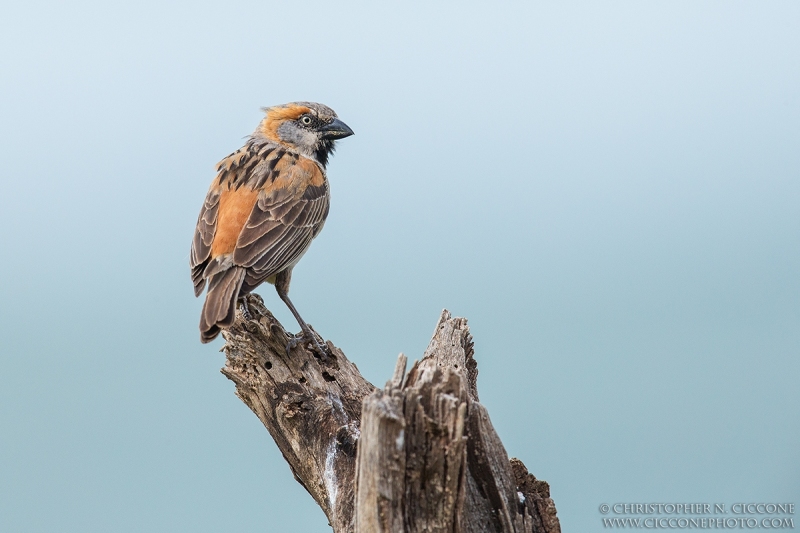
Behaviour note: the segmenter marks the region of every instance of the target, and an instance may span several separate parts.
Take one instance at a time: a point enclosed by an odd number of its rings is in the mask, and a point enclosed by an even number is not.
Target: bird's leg
[[[302,340],[311,341],[313,342],[318,352],[325,360],[330,354],[328,349],[321,341],[318,335],[315,334],[300,316],[289,299],[287,295],[280,295],[282,299],[286,304],[297,320],[302,330],[301,333],[292,337],[287,345],[287,354]]]
[[[292,338],[287,345],[287,354],[297,345],[299,340],[304,338],[313,342],[323,359],[327,359],[331,355],[327,347],[322,343],[320,338],[314,333],[302,318],[292,303],[288,296],[288,289],[291,277],[291,269],[287,269],[278,274],[276,278],[275,286],[279,296],[283,300],[294,316],[302,329],[302,333]]]
[[[239,301],[241,308],[243,317],[248,321],[253,320],[251,313],[250,315],[249,307],[247,301],[247,296],[248,295],[244,294],[239,296]]]

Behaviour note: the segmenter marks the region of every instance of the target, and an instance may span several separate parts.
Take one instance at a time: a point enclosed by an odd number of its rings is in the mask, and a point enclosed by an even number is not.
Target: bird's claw
[[[301,333],[300,335],[290,335],[286,347],[286,351],[288,357],[291,351],[298,346],[299,342],[303,337]]]
[[[289,355],[291,350],[304,343],[311,342],[312,344],[312,350],[317,352],[323,361],[333,356],[325,343],[322,342],[318,335],[311,332],[302,332],[302,331],[296,335],[291,335],[286,346],[287,355]]]

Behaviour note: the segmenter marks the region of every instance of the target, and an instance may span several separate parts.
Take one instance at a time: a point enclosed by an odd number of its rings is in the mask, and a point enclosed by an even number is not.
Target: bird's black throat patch
[[[335,141],[333,140],[323,139],[318,142],[317,147],[315,153],[315,157],[318,162],[323,166],[323,168],[327,166],[329,158],[335,150]]]

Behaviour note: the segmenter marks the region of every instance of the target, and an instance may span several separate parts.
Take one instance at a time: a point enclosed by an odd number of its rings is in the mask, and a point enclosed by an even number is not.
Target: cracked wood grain
[[[327,341],[332,357],[322,360],[304,346],[297,346],[287,355],[285,347],[290,337],[256,294],[247,296],[252,320],[238,316],[235,325],[224,333],[226,360],[222,373],[235,383],[237,396],[255,413],[270,433],[295,476],[324,511],[334,532],[510,532],[561,533],[548,483],[535,479],[518,459],[509,459],[484,406],[479,403],[473,346],[466,320],[443,311],[424,356],[406,372],[407,359],[401,353],[393,376],[381,390],[368,383],[340,349]]]

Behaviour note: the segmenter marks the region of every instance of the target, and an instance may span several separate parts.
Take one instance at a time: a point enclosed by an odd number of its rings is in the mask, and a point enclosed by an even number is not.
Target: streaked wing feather
[[[195,295],[199,296],[204,290],[206,283],[206,279],[203,275],[203,271],[211,253],[211,246],[216,230],[220,196],[220,189],[213,185],[208,192],[198,217],[190,254],[190,262],[191,274]]]
[[[322,186],[288,187],[262,192],[240,234],[233,258],[235,264],[252,269],[254,279],[264,279],[282,270],[296,262],[305,251],[323,223],[328,211],[329,200],[327,182],[323,182]],[[295,176],[297,182],[307,183],[309,176]]]
[[[279,241],[274,244],[270,254],[265,254],[250,267],[257,273],[271,275],[294,263],[301,257],[310,244],[313,237],[310,231],[300,231],[291,233],[286,232]]]
[[[192,245],[190,264],[193,268],[206,261],[210,255],[211,247],[216,230],[217,216],[219,206],[220,190],[218,187],[212,186],[207,195],[200,213],[198,219]]]

